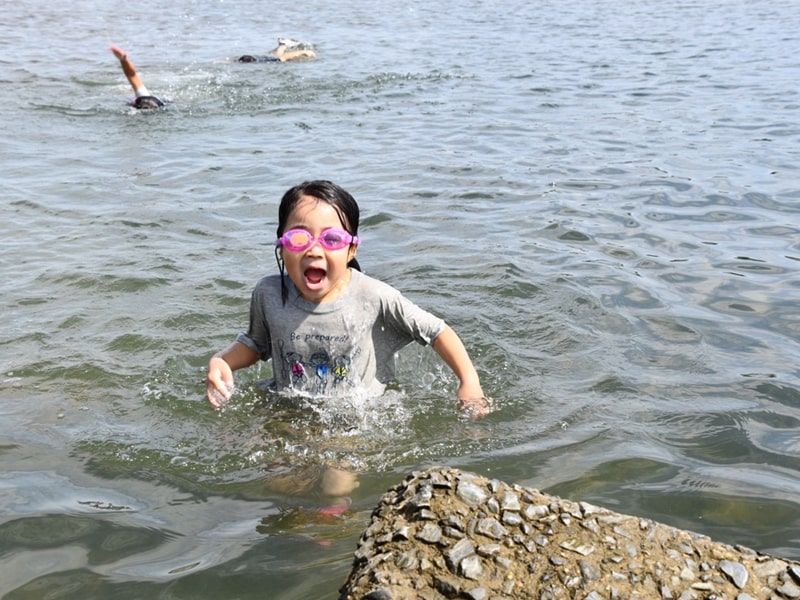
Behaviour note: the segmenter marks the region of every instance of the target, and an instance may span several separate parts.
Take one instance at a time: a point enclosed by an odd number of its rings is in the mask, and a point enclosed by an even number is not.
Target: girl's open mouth
[[[324,269],[316,268],[309,268],[304,271],[304,275],[306,282],[310,285],[316,285],[320,284],[326,275],[326,271]]]

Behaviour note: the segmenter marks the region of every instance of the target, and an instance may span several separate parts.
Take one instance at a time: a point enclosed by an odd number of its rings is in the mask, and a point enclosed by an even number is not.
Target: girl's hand
[[[457,397],[459,401],[459,408],[466,413],[475,418],[484,416],[493,411],[493,403],[492,399],[485,396],[479,383],[471,384],[464,382],[459,387],[457,393]]]
[[[484,417],[494,410],[492,399],[485,396],[479,396],[481,397],[459,398],[459,408],[465,413],[474,418]]]
[[[221,407],[223,403],[227,401],[234,388],[233,371],[227,362],[218,356],[215,356],[210,359],[208,372],[206,381],[208,401],[216,408]]]

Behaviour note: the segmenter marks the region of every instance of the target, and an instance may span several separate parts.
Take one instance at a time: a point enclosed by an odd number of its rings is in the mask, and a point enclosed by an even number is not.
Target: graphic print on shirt
[[[325,393],[328,382],[328,367],[330,360],[328,353],[323,350],[313,353],[309,359],[310,366],[314,368],[315,378],[312,391],[315,394],[321,395]]]
[[[335,358],[333,364],[334,387],[337,387],[347,380],[349,366],[351,362],[349,357],[343,355]]]
[[[331,358],[327,347],[304,348],[310,355],[298,352],[299,348],[290,344],[279,344],[282,351],[282,369],[288,386],[295,390],[306,392],[315,395],[324,395],[335,392],[341,392],[345,388],[351,388],[357,384],[353,379],[356,374],[350,369],[354,358],[360,354],[360,348],[353,349],[352,356],[341,354]],[[288,350],[287,346],[295,349]]]
[[[291,375],[290,386],[299,389],[305,389],[307,380],[306,373],[302,361],[302,355],[295,352],[289,352],[284,355],[284,360],[287,365],[289,365]]]

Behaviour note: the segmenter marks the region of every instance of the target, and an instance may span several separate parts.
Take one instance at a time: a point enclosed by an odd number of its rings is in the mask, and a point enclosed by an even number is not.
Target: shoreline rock
[[[769,556],[747,548],[715,542],[706,536],[679,529],[644,518],[621,514],[586,503],[561,499],[532,489],[449,468],[435,468],[413,474],[383,495],[359,541],[350,574],[340,590],[340,600],[381,600],[462,598],[467,600],[556,599],[602,600],[609,599],[710,600],[800,599],[800,563]]]

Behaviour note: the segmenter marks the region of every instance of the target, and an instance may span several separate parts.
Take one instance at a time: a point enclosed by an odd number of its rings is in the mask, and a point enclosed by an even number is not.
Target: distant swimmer
[[[120,62],[123,71],[133,89],[135,94],[135,98],[131,100],[130,105],[138,109],[153,109],[162,108],[166,105],[160,99],[152,95],[144,85],[134,65],[128,56],[127,52],[111,43],[110,49]]]
[[[243,55],[236,59],[236,62],[247,63],[282,62],[301,60],[310,60],[316,58],[316,54],[313,49],[307,47],[307,44],[287,38],[279,38],[277,47],[265,55]]]

